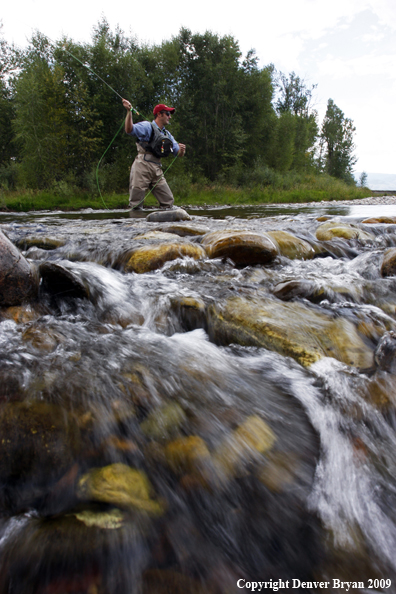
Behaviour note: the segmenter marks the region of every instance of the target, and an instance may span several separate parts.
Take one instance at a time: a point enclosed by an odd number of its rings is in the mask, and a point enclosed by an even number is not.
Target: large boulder
[[[13,243],[0,231],[0,306],[6,306],[19,305],[36,297],[38,288],[38,278],[28,262]]]
[[[363,370],[373,369],[374,365],[373,350],[368,347],[352,322],[344,318],[334,318],[327,314],[299,303],[291,302],[286,303],[267,299],[234,297],[221,304],[209,306],[208,331],[213,341],[219,344],[237,343],[242,345],[263,347],[294,358],[305,367],[324,357],[330,357]]]
[[[278,254],[278,247],[272,238],[267,234],[248,231],[228,230],[216,231],[206,234],[203,238],[201,244],[205,249],[210,258],[229,258],[238,266],[246,266],[260,264],[267,264],[273,261]]]

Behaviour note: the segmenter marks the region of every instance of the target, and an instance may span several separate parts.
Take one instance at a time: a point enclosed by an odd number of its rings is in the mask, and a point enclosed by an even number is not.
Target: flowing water
[[[368,329],[365,340],[374,351],[383,334],[396,329],[396,278],[380,276],[380,263],[385,249],[396,246],[396,225],[371,225],[372,242],[334,240],[325,255],[309,260],[293,260],[280,256],[271,265],[237,268],[231,260],[178,258],[146,274],[124,273],[116,263],[138,235],[161,226],[121,211],[72,213],[2,214],[1,228],[35,267],[44,262],[61,265],[80,289],[68,293],[41,285],[39,302],[19,311],[0,311],[0,399],[4,411],[13,406],[14,424],[0,411],[1,440],[7,440],[12,430],[13,449],[0,464],[2,491],[0,502],[0,594],[135,594],[191,593],[228,594],[248,589],[250,582],[267,582],[262,591],[346,592],[336,580],[352,583],[348,591],[396,593],[396,378],[392,371],[376,368],[363,371],[327,356],[307,367],[271,349],[226,343],[198,316],[183,316],[178,305],[186,299],[202,300],[207,304],[220,304],[231,295],[269,297],[280,282],[302,281],[326,288],[323,298],[313,303],[300,294],[293,301]],[[191,225],[219,229],[285,230],[314,244],[318,216],[325,214],[358,224],[365,216],[396,214],[390,207],[312,207],[287,207],[194,210]],[[149,495],[137,493],[132,504],[107,498],[81,496],[80,481],[95,468],[135,469],[149,486]],[[47,453],[48,429],[42,429],[41,454],[31,436],[44,418],[57,430],[56,448]],[[56,249],[23,246],[23,240],[30,237],[61,240]],[[33,410],[35,424],[22,426],[28,410]],[[262,437],[267,430],[267,444],[256,444]],[[311,583],[328,581],[326,588]]]

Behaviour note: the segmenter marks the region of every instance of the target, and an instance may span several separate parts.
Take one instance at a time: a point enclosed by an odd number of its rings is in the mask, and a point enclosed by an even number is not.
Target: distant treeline
[[[177,36],[158,45],[141,44],[118,29],[113,33],[104,18],[94,29],[91,44],[78,44],[67,38],[53,42],[37,31],[26,49],[21,50],[0,39],[0,187],[7,190],[24,188],[61,190],[67,187],[95,191],[95,172],[98,162],[119,128],[126,114],[119,97],[99,79],[105,80],[120,96],[129,99],[142,116],[134,119],[152,119],[153,105],[163,102],[176,108],[170,128],[176,138],[187,145],[186,157],[176,162],[174,170],[184,183],[222,183],[234,186],[268,187],[283,175],[314,175],[323,173],[354,184],[352,170],[355,163],[353,137],[355,129],[351,120],[329,99],[326,115],[321,125],[312,103],[315,85],[308,87],[296,73],[282,74],[271,64],[260,69],[254,50],[242,57],[237,41],[231,36],[220,37],[214,33],[194,34],[182,28]],[[105,191],[118,191],[127,188],[129,168],[136,152],[135,140],[120,132],[101,163],[100,181]]]

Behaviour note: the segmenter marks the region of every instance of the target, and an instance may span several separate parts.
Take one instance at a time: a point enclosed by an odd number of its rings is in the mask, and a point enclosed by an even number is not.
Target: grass
[[[311,177],[307,182],[299,184],[291,188],[279,188],[255,186],[251,187],[236,187],[221,185],[207,185],[187,184],[179,191],[176,183],[173,189],[175,197],[175,204],[181,206],[191,206],[268,204],[316,202],[334,200],[352,200],[372,196],[373,192],[367,188],[358,188],[334,179],[324,177]],[[72,211],[89,208],[96,210],[106,208],[111,210],[128,208],[128,196],[127,191],[120,193],[108,193],[103,195],[103,199],[98,195],[80,192],[66,195],[54,192],[41,190],[34,191],[29,190],[9,191],[2,190],[0,194],[0,210],[15,212],[20,212],[50,210]],[[151,194],[146,201],[144,205],[158,205],[156,200]]]

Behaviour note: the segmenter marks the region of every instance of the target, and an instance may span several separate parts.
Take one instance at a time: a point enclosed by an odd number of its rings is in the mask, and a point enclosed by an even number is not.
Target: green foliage
[[[152,46],[139,44],[134,37],[127,37],[118,27],[114,32],[103,17],[94,28],[91,43],[80,44],[65,37],[54,44],[37,31],[25,51],[8,46],[0,35],[0,186],[7,191],[17,188],[46,189],[65,199],[84,191],[97,195],[96,170],[99,162],[99,183],[102,192],[127,192],[130,166],[136,153],[135,140],[123,133],[116,134],[126,116],[120,97],[128,98],[141,114],[133,120],[151,119],[153,106],[160,101],[177,108],[169,129],[176,138],[187,145],[186,156],[176,162],[166,177],[175,193],[184,198],[191,195],[191,187],[221,184],[238,188],[245,185],[258,197],[272,188],[283,189],[295,180],[316,170],[315,149],[319,132],[316,112],[311,105],[315,85],[309,87],[293,72],[288,76],[277,72],[272,64],[260,69],[254,50],[242,56],[238,42],[231,36],[222,37],[209,31],[199,35],[183,28],[174,38]],[[322,126],[320,170],[350,182],[352,163],[350,138],[354,131],[352,124],[333,103]]]
[[[322,126],[321,135],[321,165],[324,171],[330,175],[343,180],[351,184],[355,184],[353,173],[353,167],[357,160],[353,153],[355,146],[353,140],[353,136],[356,130],[351,119],[345,117],[341,109],[337,107],[332,99],[329,99],[325,116]]]

